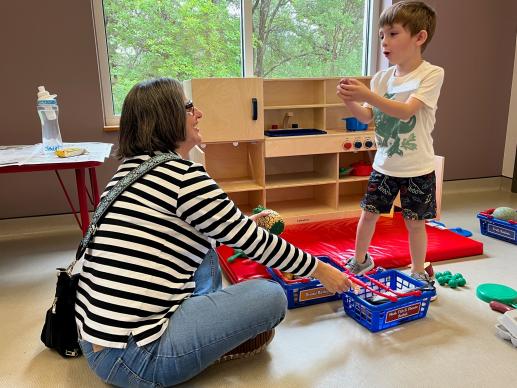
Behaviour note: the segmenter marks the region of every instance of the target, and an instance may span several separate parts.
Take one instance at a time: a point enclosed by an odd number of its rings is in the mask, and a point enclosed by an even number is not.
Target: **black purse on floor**
[[[87,231],[80,243],[76,253],[75,260],[66,268],[57,268],[58,276],[54,301],[46,313],[45,322],[41,334],[41,340],[46,346],[55,350],[64,357],[77,357],[82,354],[78,341],[78,334],[75,316],[75,308],[76,292],[80,274],[72,274],[75,264],[83,255],[94,235],[98,224],[110,206],[121,193],[135,181],[152,169],[161,164],[179,158],[176,154],[168,153],[163,153],[149,159],[130,172],[115,185],[101,201],[94,213]]]

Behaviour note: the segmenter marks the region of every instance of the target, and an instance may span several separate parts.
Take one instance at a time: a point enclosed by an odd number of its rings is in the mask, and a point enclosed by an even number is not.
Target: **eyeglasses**
[[[192,101],[190,100],[188,100],[185,104],[185,108],[188,114],[193,115],[194,115],[195,111],[195,107]]]

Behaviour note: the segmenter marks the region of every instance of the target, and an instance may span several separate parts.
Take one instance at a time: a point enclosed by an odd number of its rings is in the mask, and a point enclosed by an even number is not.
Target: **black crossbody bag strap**
[[[123,192],[133,183],[148,172],[157,166],[172,160],[179,159],[179,156],[173,153],[163,153],[150,158],[128,173],[111,188],[107,195],[104,196],[95,211],[86,233],[82,239],[77,250],[75,260],[67,267],[66,271],[70,276],[77,261],[81,258],[96,232],[98,224],[106,213],[108,209],[117,198]]]

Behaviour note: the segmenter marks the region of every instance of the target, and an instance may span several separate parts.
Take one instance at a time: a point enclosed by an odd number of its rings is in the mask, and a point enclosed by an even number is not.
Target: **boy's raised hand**
[[[336,92],[337,96],[345,102],[349,101],[342,93],[345,89],[344,90],[344,86],[348,84],[348,78],[342,78],[338,83]]]
[[[358,102],[367,102],[372,92],[370,90],[367,86],[356,79],[352,78],[344,78],[339,81],[337,88],[337,95],[345,102],[349,101]]]

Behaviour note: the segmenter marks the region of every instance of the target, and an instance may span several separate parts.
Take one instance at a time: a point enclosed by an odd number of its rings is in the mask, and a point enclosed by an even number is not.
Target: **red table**
[[[84,235],[85,234],[89,224],[88,198],[95,208],[99,202],[99,196],[97,180],[95,168],[103,163],[96,161],[85,161],[83,162],[53,163],[41,164],[33,164],[15,165],[0,167],[0,174],[5,173],[36,172],[34,171],[48,171],[53,170],[57,177],[76,220]],[[59,174],[59,170],[69,170],[74,168],[76,179],[76,184],[79,206],[80,220],[74,206]],[[89,175],[90,187],[91,191],[89,193],[86,183],[86,169],[88,169]]]

